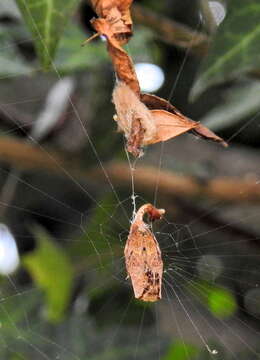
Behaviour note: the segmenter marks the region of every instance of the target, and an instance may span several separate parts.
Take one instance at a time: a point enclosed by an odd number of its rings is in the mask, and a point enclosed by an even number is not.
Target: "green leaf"
[[[46,232],[37,228],[36,233],[38,244],[35,250],[29,254],[23,257],[23,262],[35,282],[44,292],[46,296],[47,310],[47,316],[49,320],[55,322],[61,320],[70,300],[72,287],[73,273],[72,266],[68,257],[62,248],[58,247]]]
[[[175,341],[170,347],[167,353],[163,358],[163,360],[190,360],[195,359],[199,352],[199,349],[193,345],[185,343],[181,341]]]
[[[228,1],[227,14],[225,19],[219,27],[208,56],[202,68],[201,74],[195,84],[191,93],[191,97],[194,98],[198,96],[210,86],[221,83],[228,80],[236,78],[248,72],[259,72],[260,56],[260,24],[259,20],[260,16],[260,4],[259,0],[237,0],[235,1]]]
[[[16,0],[24,19],[34,38],[36,50],[41,63],[44,69],[49,69],[53,61],[57,46],[67,21],[75,6],[80,1],[76,0]]]

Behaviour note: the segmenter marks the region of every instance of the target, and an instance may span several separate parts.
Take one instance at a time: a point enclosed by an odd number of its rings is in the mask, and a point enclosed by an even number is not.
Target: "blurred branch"
[[[0,157],[1,161],[8,163],[22,170],[36,169],[51,170],[55,172],[60,172],[60,170],[57,166],[57,162],[58,163],[62,164],[64,160],[54,153],[52,153],[49,157],[47,151],[41,150],[41,148],[37,148],[31,144],[25,142],[19,141],[13,138],[6,137],[2,137],[0,140]]]
[[[176,174],[172,171],[166,170],[162,170],[158,175],[158,169],[152,166],[143,166],[143,165],[135,170],[134,174],[135,188],[147,191],[154,191],[159,175],[159,183],[160,193],[168,195],[189,196],[194,197],[201,196],[231,202],[241,202],[243,201],[260,202],[260,188],[255,179],[243,179],[232,177],[217,177],[206,182],[202,182],[194,176],[182,175]],[[128,164],[122,163],[112,163],[106,168],[108,175],[113,183],[126,186],[129,186],[130,180],[130,172]],[[101,172],[97,170],[89,173],[93,176],[97,176]]]
[[[242,179],[237,177],[218,177],[202,182],[194,176],[180,175],[168,170],[162,170],[158,175],[158,169],[154,167],[141,165],[135,170],[134,175],[135,186],[138,191],[154,191],[156,185],[159,177],[160,192],[166,195],[175,195],[187,197],[197,197],[201,196],[213,199],[221,200],[229,202],[245,202],[247,201],[256,203],[260,202],[260,186],[254,177]],[[12,138],[4,137],[0,139],[0,160],[11,164],[15,167],[24,170],[36,169],[53,171],[60,175],[68,173],[80,178],[89,179],[106,183],[107,181],[102,170],[98,168],[83,170],[81,164],[76,162],[74,158],[69,161],[64,155],[25,143]],[[121,162],[111,163],[106,165],[106,171],[112,183],[119,186],[125,187],[129,187],[131,181],[130,170],[128,164]]]
[[[190,48],[193,53],[200,56],[203,56],[207,53],[209,45],[209,40],[208,36],[202,33],[195,31],[187,26],[172,20],[169,20],[168,18],[156,13],[151,10],[144,7],[140,5],[134,4],[132,8],[132,12],[133,16],[135,22],[140,24],[145,25],[154,30],[156,35],[157,35],[164,41],[170,44],[184,48]]]

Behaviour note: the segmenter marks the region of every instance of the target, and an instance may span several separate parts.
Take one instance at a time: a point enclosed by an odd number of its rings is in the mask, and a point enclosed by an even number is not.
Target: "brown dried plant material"
[[[99,17],[100,18],[108,23],[113,36],[118,42],[118,43],[122,45],[128,42],[130,37],[132,36],[132,21],[130,11],[130,7],[133,0],[91,0],[92,6],[96,12]]]
[[[110,56],[118,79],[128,85],[133,91],[135,93],[139,96],[140,94],[140,88],[132,60],[125,50],[121,47],[117,40],[113,36],[113,32],[110,25],[106,20],[102,19],[96,19],[92,22],[93,26],[98,33],[104,35],[107,40],[107,48]]]
[[[152,115],[154,123],[156,127],[156,134],[150,143],[148,142],[144,145],[153,144],[159,142],[166,141],[172,138],[182,134],[186,132],[196,128],[199,124],[190,120],[183,115],[175,114],[170,113],[164,110],[151,110]]]
[[[186,117],[177,109],[167,101],[156,96],[147,94],[141,94],[139,84],[131,57],[127,53],[121,46],[129,40],[126,36],[128,30],[132,35],[132,23],[130,13],[130,6],[133,0],[91,0],[93,6],[100,18],[92,20],[92,24],[98,34],[106,36],[107,42],[107,48],[113,64],[119,82],[113,93],[113,101],[115,105],[117,113],[116,120],[120,131],[124,132],[127,142],[127,150],[137,157],[141,155],[143,146],[167,140],[186,132],[191,131],[196,135],[227,145],[223,140],[201,124]]]
[[[127,272],[131,280],[134,292],[135,298],[145,301],[149,301],[153,302],[161,299],[161,291],[163,268],[163,262],[161,256],[161,252],[157,241],[150,229],[148,224],[143,221],[143,217],[146,213],[152,221],[161,218],[166,211],[162,209],[156,209],[152,204],[145,204],[138,210],[131,226],[129,234],[124,251]]]
[[[131,153],[136,157],[138,157],[140,154],[140,150],[142,146],[144,139],[144,134],[145,132],[141,122],[140,119],[136,118],[134,118],[132,122],[131,133],[130,131],[129,139],[127,145],[127,150]]]
[[[135,156],[139,156],[142,152],[142,148],[144,145],[152,142],[156,135],[156,127],[150,110],[142,103],[134,92],[123,82],[119,82],[116,86],[113,92],[113,101],[115,105],[117,116],[113,118],[117,121],[118,126],[118,130],[124,133],[127,140],[127,150]]]
[[[113,64],[118,80],[122,81],[128,85],[139,97],[140,94],[140,88],[132,60],[125,50],[120,46],[128,42],[129,38],[132,34],[132,22],[130,14],[130,7],[132,3],[132,0],[91,0],[93,8],[95,9],[100,18],[91,20],[92,25],[99,35],[105,35],[107,42],[107,48]]]
[[[186,117],[175,107],[168,101],[157,96],[149,94],[141,94],[140,97],[141,101],[151,110],[153,110],[158,109],[167,111],[167,112],[178,116],[189,121],[190,125],[194,124],[195,126],[190,129],[194,134],[195,135],[199,136],[207,140],[209,140],[214,141],[219,143],[225,147],[229,146],[228,145],[225,141],[209,129],[201,124],[202,123],[197,122]]]
[[[186,117],[167,101],[156,96],[141,93],[140,98],[124,82],[119,82],[116,86],[113,93],[113,100],[117,114],[114,118],[117,122],[119,131],[123,132],[127,140],[127,150],[137,157],[141,155],[143,146],[159,142],[168,140],[191,130],[196,134],[202,137],[222,143],[223,145],[227,145],[223,140],[201,124]]]

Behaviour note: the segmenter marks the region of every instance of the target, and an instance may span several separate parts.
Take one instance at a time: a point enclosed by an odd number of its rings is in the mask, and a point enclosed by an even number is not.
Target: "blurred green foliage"
[[[68,73],[70,74],[76,71],[84,70],[94,68],[103,64],[108,61],[108,57],[107,52],[102,42],[91,42],[86,46],[82,47],[81,45],[86,35],[84,33],[74,21],[70,21],[66,27],[63,35],[57,48],[57,52],[55,58],[54,63],[57,70],[60,74]]]
[[[189,360],[196,359],[198,354],[200,350],[195,346],[194,345],[179,341],[175,341],[170,347],[166,354],[163,358],[163,360]]]
[[[226,17],[217,30],[216,34],[213,39],[209,53],[202,67],[199,77],[192,90],[192,97],[197,97],[210,86],[232,79],[239,77],[250,72],[259,72],[260,56],[260,45],[259,41],[260,35],[260,27],[259,23],[260,11],[260,4],[258,0],[237,0],[235,1],[227,1],[227,8]]]
[[[34,37],[36,49],[43,68],[48,69],[50,68],[54,58],[58,43],[70,16],[73,10],[78,3],[78,0],[66,0],[66,3],[62,0],[42,0],[38,1],[32,0],[16,0],[22,14],[25,22]]]
[[[214,288],[209,291],[208,298],[208,306],[213,315],[219,318],[224,318],[229,317],[235,314],[237,309],[237,304],[235,299],[233,295],[229,290],[222,288]]]
[[[227,318],[232,316],[236,313],[238,306],[235,298],[231,291],[216,284],[208,282],[204,280],[198,279],[195,283],[193,282],[190,286],[191,290],[201,301],[216,318]]]
[[[27,318],[27,313],[32,311],[39,306],[39,295],[37,291],[33,290],[29,290],[26,292],[24,292],[22,297],[18,295],[12,296],[10,291],[9,295],[6,299],[6,301],[2,301],[0,305],[0,324],[2,340],[6,338],[11,337],[14,335],[19,336],[27,336],[28,328],[24,327],[22,331],[18,324],[26,322]]]
[[[37,241],[37,246],[35,250],[29,254],[23,257],[23,263],[25,267],[29,272],[31,276],[34,280],[38,287],[44,291],[46,298],[47,314],[48,320],[55,322],[62,319],[69,303],[73,284],[73,268],[68,256],[64,250],[56,245],[55,243],[46,232],[41,229],[37,228],[36,229],[35,233]]]
[[[111,258],[113,259],[120,245],[118,242],[118,237],[114,232],[113,226],[111,220],[115,214],[118,206],[115,197],[113,193],[109,193],[99,200],[97,205],[88,216],[87,223],[86,225],[83,218],[82,228],[83,233],[78,240],[72,243],[69,248],[70,255],[78,260],[81,258],[85,259],[84,261],[85,267],[91,267],[95,264],[99,264],[101,272],[107,272],[111,263]]]

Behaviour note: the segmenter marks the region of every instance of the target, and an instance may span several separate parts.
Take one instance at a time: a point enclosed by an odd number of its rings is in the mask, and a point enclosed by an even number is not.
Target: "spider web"
[[[230,228],[235,232],[235,225],[258,219],[258,207],[244,216],[228,214],[225,203],[201,203],[200,213],[195,216],[189,204],[184,204],[183,211],[189,210],[186,223],[178,223],[177,218],[183,218],[183,214],[178,215],[178,207],[161,197],[160,189],[165,159],[172,155],[172,145],[163,144],[147,150],[144,159],[133,161],[126,152],[124,161],[129,164],[131,189],[129,194],[122,194],[120,187],[113,184],[106,170],[106,166],[81,119],[72,99],[70,104],[94,155],[96,164],[100,167],[111,193],[112,200],[107,205],[55,159],[56,165],[70,184],[77,188],[82,197],[92,201],[89,210],[77,208],[58,198],[49,190],[32,182],[20,174],[11,172],[9,177],[28,190],[36,193],[56,208],[69,210],[74,214],[71,221],[62,217],[28,209],[11,202],[1,202],[2,207],[19,213],[54,221],[62,226],[71,226],[78,235],[82,235],[93,251],[90,256],[77,264],[75,279],[78,286],[66,318],[59,324],[50,324],[46,319],[44,298],[37,285],[30,281],[22,283],[18,274],[8,276],[3,281],[0,300],[1,322],[1,347],[2,358],[9,359],[149,359],[166,359],[167,349],[173,341],[186,346],[183,358],[192,359],[190,344],[199,348],[201,358],[238,358],[259,358],[259,320],[256,315],[245,311],[242,299],[246,292],[257,289],[260,270],[256,243],[258,239],[254,234],[249,240],[245,233],[232,237],[225,229]],[[145,202],[152,202],[161,207],[168,204],[166,216],[160,223],[153,225],[153,230],[160,244],[165,266],[163,281],[163,300],[152,305],[139,303],[134,299],[129,281],[125,279],[126,275],[123,254],[124,245],[131,222],[138,207]],[[145,160],[152,157],[156,159],[158,173],[152,198],[146,198],[136,190],[135,173]],[[207,303],[210,291],[219,289],[226,288],[236,298],[237,310],[229,316],[223,317],[212,314]],[[77,244],[79,237],[59,236],[59,241],[67,245]],[[104,214],[88,233],[89,222],[99,209]],[[202,230],[201,222],[222,211],[226,215],[212,223],[208,221]],[[36,147],[40,147],[48,157],[54,158],[48,149],[31,138]],[[188,54],[188,50],[185,55],[176,82],[180,79]],[[39,97],[15,101],[32,103],[40,101]],[[259,305],[259,298],[252,296],[250,301]],[[20,233],[18,237],[26,239],[29,235]],[[176,86],[174,82],[170,96],[171,99]],[[54,68],[57,79],[61,79],[59,72]],[[9,173],[3,165],[0,172]],[[14,122],[13,132],[20,125]],[[102,248],[97,239],[102,239]]]

